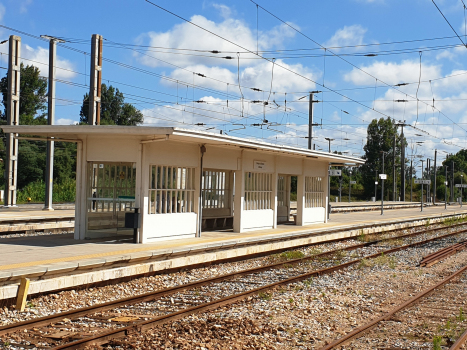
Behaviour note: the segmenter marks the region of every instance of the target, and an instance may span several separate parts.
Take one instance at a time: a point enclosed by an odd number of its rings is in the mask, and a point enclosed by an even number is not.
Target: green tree
[[[40,76],[40,70],[34,66],[25,66],[21,63],[20,96],[19,112],[20,116],[20,124],[27,125],[41,125],[47,123],[46,114],[47,116],[47,80]],[[36,183],[44,180],[44,175],[46,160],[46,142],[38,141],[19,140],[18,169],[18,189],[22,189],[29,184]],[[55,142],[54,167],[54,182],[59,184],[75,179],[76,157],[76,144],[72,143]],[[6,76],[0,80],[0,90],[3,96],[4,112],[0,112],[0,124],[6,124],[8,77]],[[0,147],[0,158],[6,159],[4,140],[5,135],[1,132]],[[4,189],[4,176],[0,177],[0,187]],[[0,174],[4,174],[4,163],[0,163]]]
[[[111,86],[107,87],[104,83],[101,86],[101,104],[100,125],[130,125],[134,126],[143,123],[144,118],[141,112],[131,104],[125,103],[123,94],[117,89]],[[80,112],[80,123],[84,124],[88,124],[89,108],[89,95],[87,92],[84,96]]]
[[[47,96],[47,82],[45,78],[40,77],[40,69],[34,66],[25,66],[21,62],[20,69],[21,76],[20,81],[20,95],[19,112],[20,118],[19,123],[22,125],[46,124]],[[6,115],[8,95],[8,77],[7,75],[0,80],[0,91],[2,92],[3,100],[2,100],[5,110],[1,115],[1,119],[6,123]]]
[[[365,154],[363,157],[367,162],[361,166],[361,174],[365,192],[369,196],[374,196],[374,189],[376,177],[376,171],[382,174],[382,156],[381,152],[386,152],[384,166],[386,175],[388,174],[387,180],[385,180],[385,189],[389,189],[389,193],[392,193],[393,183],[392,171],[394,162],[393,158],[394,136],[396,139],[396,147],[395,151],[396,157],[395,161],[396,169],[400,166],[401,141],[405,148],[408,145],[406,139],[401,140],[401,137],[398,133],[398,127],[391,118],[380,118],[379,120],[375,119],[370,123],[367,129],[367,142],[364,148]],[[400,174],[400,168],[396,171]],[[378,196],[380,196],[380,190],[378,190]],[[400,183],[399,176],[397,182]],[[391,195],[389,199],[393,199]]]

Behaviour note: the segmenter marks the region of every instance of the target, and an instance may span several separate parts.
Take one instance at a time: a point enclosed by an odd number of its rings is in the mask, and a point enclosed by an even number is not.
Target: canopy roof
[[[129,137],[136,138],[144,143],[162,140],[169,140],[190,143],[195,143],[233,148],[233,147],[253,150],[287,154],[294,156],[313,158],[333,163],[336,165],[354,165],[365,164],[364,160],[360,158],[337,154],[288,146],[274,144],[254,139],[248,139],[209,132],[171,127],[134,126],[94,125],[71,125],[67,126],[57,125],[6,125],[1,127],[5,133],[13,133],[36,136],[37,140],[50,139],[57,141],[78,141],[86,139],[88,136],[111,137]]]

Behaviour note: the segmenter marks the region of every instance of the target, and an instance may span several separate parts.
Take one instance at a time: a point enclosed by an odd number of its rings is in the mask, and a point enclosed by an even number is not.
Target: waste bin
[[[376,198],[375,197],[371,197],[371,201],[374,202],[376,201]]]

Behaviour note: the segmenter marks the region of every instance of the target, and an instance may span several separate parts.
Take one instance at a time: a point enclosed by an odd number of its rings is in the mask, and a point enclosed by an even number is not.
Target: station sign
[[[378,185],[378,181],[375,181],[375,185]]]
[[[386,180],[387,178],[387,174],[379,174],[379,178],[383,180]]]
[[[341,176],[342,172],[341,170],[335,169],[330,169],[329,172],[329,176]]]
[[[446,181],[443,183],[447,186],[448,185],[448,181]]]
[[[356,184],[358,182],[354,181],[350,181],[350,184]]]
[[[458,188],[467,188],[467,184],[455,184],[455,187]]]
[[[425,180],[418,179],[414,180],[414,183],[417,184],[427,185],[431,184],[431,180]]]

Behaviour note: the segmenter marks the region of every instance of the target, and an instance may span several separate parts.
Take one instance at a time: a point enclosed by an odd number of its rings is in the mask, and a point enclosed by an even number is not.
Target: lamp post
[[[349,204],[351,201],[351,180],[352,170],[350,170],[349,173]]]
[[[421,185],[421,211],[423,211],[423,182]],[[423,165],[424,161],[422,158],[421,163],[422,161],[421,179],[423,180],[424,175],[423,174],[423,169],[424,171]]]
[[[328,221],[330,218],[330,206],[331,208],[330,199],[330,177],[328,173],[328,202],[327,215]],[[335,140],[330,138],[325,138],[325,140],[327,140],[329,144],[328,152],[331,153],[331,141]],[[328,167],[328,171],[330,168],[331,167]]]
[[[448,167],[446,164],[445,169],[445,211],[447,208],[447,187],[448,183],[447,179]]]
[[[381,181],[382,181],[381,196],[381,215],[385,214],[384,213],[384,178],[382,178]],[[382,154],[382,174],[384,174],[384,157],[386,152],[382,151],[380,151]]]
[[[376,168],[375,171],[375,201],[376,203],[377,193],[378,177],[378,173]]]
[[[462,198],[463,190],[462,186],[463,182],[463,174],[461,174],[461,186],[460,190],[461,190],[460,207],[462,208],[463,200]]]

